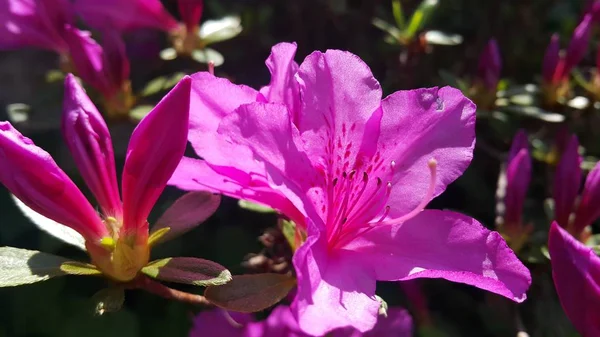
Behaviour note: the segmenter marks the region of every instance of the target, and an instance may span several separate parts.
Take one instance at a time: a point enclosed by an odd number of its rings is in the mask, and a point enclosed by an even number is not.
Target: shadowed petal
[[[600,336],[600,258],[589,248],[579,242],[555,222],[551,226],[548,245],[552,266],[552,273],[555,285],[561,304],[567,315],[577,330],[584,337]]]
[[[7,122],[0,122],[0,181],[12,193],[25,204],[36,212],[59,223],[72,228],[77,231],[88,240],[98,240],[108,233],[106,228],[93,208],[70,178],[59,168],[49,154],[37,146],[29,139],[23,136]]]
[[[361,261],[367,270],[372,267],[377,280],[403,280],[417,278],[442,278],[455,282],[465,283],[504,296],[517,302],[523,302],[526,297],[525,293],[531,284],[530,272],[518,259],[499,234],[488,230],[472,218],[454,212],[431,210],[425,210],[411,220],[396,226],[377,226],[363,233],[343,249],[353,252],[355,256],[355,261]]]
[[[590,40],[592,29],[592,14],[586,14],[581,22],[576,27],[566,52],[565,59],[565,63],[562,75],[564,77],[568,76],[571,71],[583,58],[587,51]]]
[[[587,176],[583,190],[580,203],[576,213],[574,227],[574,233],[579,233],[587,226],[600,217],[600,198],[600,164],[596,164]]]
[[[246,326],[253,321],[253,317],[251,314],[247,314],[232,312],[229,313],[222,309],[216,309],[204,310],[199,313],[194,320],[193,326],[188,337],[251,337],[246,335]],[[262,337],[258,333],[257,335],[253,335],[253,337]]]
[[[106,215],[120,218],[122,214],[122,206],[117,183],[113,147],[109,131],[102,117],[83,89],[72,74],[68,74],[65,80],[65,92],[62,122],[62,131],[69,149],[82,176]]]
[[[506,208],[504,216],[504,224],[510,228],[512,226],[517,226],[521,223],[524,203],[531,177],[531,158],[527,149],[528,148],[524,148],[514,157],[509,162],[506,171],[506,178],[507,182],[506,189],[506,194],[504,198],[504,202]]]
[[[76,0],[74,3],[74,9],[83,19],[89,25],[98,29],[112,28],[120,31],[131,30],[138,28],[152,28],[167,31],[177,28],[178,24],[176,20],[168,13],[159,0],[105,0],[101,1],[93,0]]]
[[[178,7],[181,18],[185,25],[188,32],[192,32],[194,28],[198,25],[202,16],[204,4],[204,0],[178,0]]]
[[[187,139],[188,118],[190,106],[190,98],[191,78],[186,76],[178,83],[136,127],[131,137],[127,152],[122,181],[122,185],[124,216],[124,231],[133,234],[140,230],[147,229],[147,217],[149,213],[181,159],[185,150]]]
[[[545,83],[552,83],[554,80],[555,74],[557,74],[557,68],[560,62],[560,40],[558,34],[553,34],[551,38],[550,42],[545,52],[543,63],[542,74]],[[555,76],[561,76],[559,74]]]
[[[554,180],[553,193],[555,213],[555,220],[562,226],[566,228],[569,224],[569,217],[573,209],[579,190],[581,182],[581,166],[582,158],[578,152],[579,143],[577,137],[573,135],[563,153],[560,161],[556,169]]]

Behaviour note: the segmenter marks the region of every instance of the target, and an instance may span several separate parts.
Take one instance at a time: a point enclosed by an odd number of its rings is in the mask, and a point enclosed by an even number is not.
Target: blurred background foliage
[[[359,55],[371,68],[387,95],[395,90],[447,84],[449,76],[468,79],[475,75],[479,56],[489,38],[496,38],[501,52],[503,82],[516,85],[539,82],[542,60],[552,33],[559,32],[563,47],[581,18],[586,2],[570,0],[442,0],[424,27],[463,36],[462,44],[454,46],[432,46],[425,52],[406,55],[408,47],[384,42],[386,33],[371,24],[374,17],[394,23],[391,0],[207,0],[203,20],[237,13],[242,19],[243,32],[237,37],[214,46],[225,58],[224,64],[216,69],[216,75],[257,88],[268,83],[269,74],[264,62],[273,44],[282,41],[298,42],[297,62],[314,50],[343,49]],[[123,310],[96,317],[91,297],[106,285],[102,279],[64,277],[29,286],[0,289],[0,336],[22,337],[63,336],[187,336],[196,308],[180,303],[170,302],[146,293],[130,290]],[[533,262],[528,264],[535,280],[529,296],[537,298],[517,308],[497,297],[469,287],[436,280],[420,281],[429,310],[422,311],[407,288],[394,283],[381,283],[377,292],[390,304],[408,307],[421,325],[421,336],[516,336],[516,326],[524,325],[532,336],[575,336],[556,299],[546,265]],[[46,76],[57,65],[54,53],[32,50],[0,51],[0,106],[23,102],[29,106],[29,120],[20,126],[20,130],[53,155],[79,186],[83,184],[63,143],[59,128],[62,99],[62,81]],[[543,149],[548,149],[559,126],[516,114],[501,119],[483,118],[478,120],[477,146],[473,163],[465,174],[429,207],[454,209],[473,216],[490,228],[494,227],[496,202],[495,191],[500,167],[512,137],[519,128],[527,128]],[[264,229],[277,223],[275,215],[256,213],[239,208],[235,200],[225,198],[216,214],[211,219],[188,234],[157,249],[154,257],[177,256],[198,256],[219,262],[235,273],[245,272],[240,265],[247,253],[260,251],[261,245],[257,239]],[[175,74],[207,70],[205,65],[184,58],[165,63],[157,54],[167,45],[166,37],[159,32],[141,31],[125,36],[132,65],[132,83],[135,92],[148,91],[139,104],[153,105],[164,93],[159,87]],[[85,258],[82,253],[61,243],[39,231],[18,212],[4,187],[0,187],[0,244],[43,251],[63,256]],[[543,238],[550,222],[544,212],[544,201],[549,195],[550,172],[544,163],[536,160],[524,217],[534,223]],[[567,116],[571,129],[577,130],[589,154],[600,155],[598,111],[590,110]],[[121,121],[110,125],[118,159],[117,168],[121,167],[132,124]],[[150,219],[156,219],[182,192],[168,187]],[[417,0],[401,0],[403,13],[412,13],[421,3]],[[581,66],[594,66],[594,55],[589,51]],[[176,2],[167,0],[163,4],[176,16]],[[596,51],[597,37],[593,35],[591,51]],[[0,120],[9,119],[3,108]],[[201,291],[190,287],[184,289],[193,292]],[[433,322],[435,329],[427,328]]]

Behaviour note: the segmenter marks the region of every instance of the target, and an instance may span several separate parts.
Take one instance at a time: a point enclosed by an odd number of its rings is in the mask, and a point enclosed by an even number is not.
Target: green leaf
[[[404,30],[405,28],[405,20],[402,9],[401,1],[399,0],[393,0],[392,3],[392,9],[394,18],[396,22],[397,26],[400,30]]]
[[[92,276],[96,275],[100,275],[103,273],[94,266],[95,265],[80,262],[72,261],[65,261],[60,266],[60,270],[67,274],[72,275]]]
[[[372,23],[374,26],[388,33],[389,35],[396,44],[400,43],[402,39],[402,33],[398,28],[379,18],[373,18]],[[392,41],[387,41],[390,42]]]
[[[272,306],[282,300],[296,284],[296,280],[287,275],[268,273],[263,274],[237,275],[228,283],[222,286],[212,286],[207,288],[204,294],[207,299],[217,306],[232,311],[248,313],[260,311]]]
[[[438,0],[423,0],[418,7],[411,17],[407,28],[404,32],[408,39],[412,39],[418,31],[420,31],[425,25],[436,8],[439,2]]]
[[[277,212],[273,209],[267,206],[260,204],[244,200],[239,200],[238,203],[239,207],[248,210],[260,213],[274,213]]]
[[[279,224],[280,227],[283,234],[291,248],[294,253],[297,248],[297,242],[301,242],[300,238],[297,237],[297,228],[295,223],[294,222],[290,220],[280,219]]]
[[[139,105],[130,110],[129,115],[130,119],[131,119],[138,122],[142,120],[153,108],[153,106],[151,105]]]
[[[241,19],[236,16],[227,16],[217,20],[208,20],[203,23],[198,31],[198,35],[204,46],[214,43],[230,39],[240,34],[242,31]]]
[[[65,258],[37,251],[22,249],[11,247],[0,247],[0,287],[8,287],[29,284],[44,281],[54,277],[66,275],[61,269],[61,264],[69,261]]]
[[[215,50],[210,48],[205,48],[201,49],[197,49],[191,52],[191,58],[197,62],[207,64],[211,61],[214,62],[214,66],[217,67],[224,63],[224,58],[222,54]]]
[[[98,316],[107,313],[119,311],[122,307],[125,299],[125,295],[124,288],[120,287],[112,287],[103,289],[96,293],[92,298],[95,303],[95,312]]]
[[[174,258],[167,258],[151,262],[142,269],[143,273],[152,278],[164,281],[195,285],[198,286],[206,286],[221,285],[229,282],[232,278],[231,273],[224,267],[214,262],[198,258],[184,257],[178,257]]]

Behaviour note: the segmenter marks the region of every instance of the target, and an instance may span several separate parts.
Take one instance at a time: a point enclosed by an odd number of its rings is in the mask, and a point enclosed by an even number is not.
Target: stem
[[[141,289],[153,294],[157,295],[166,299],[175,300],[196,305],[212,305],[212,303],[203,296],[185,292],[170,288],[158,282],[154,281],[147,277],[140,277],[130,283],[130,288],[135,289]]]

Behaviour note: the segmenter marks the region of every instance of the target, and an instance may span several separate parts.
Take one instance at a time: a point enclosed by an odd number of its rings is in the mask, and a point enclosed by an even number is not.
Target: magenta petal
[[[592,29],[593,18],[592,14],[586,14],[583,19],[576,28],[572,37],[565,56],[565,63],[562,74],[563,77],[568,76],[571,71],[583,58],[587,51],[590,40]]]
[[[268,102],[285,104],[293,117],[292,120],[296,125],[298,122],[298,116],[300,105],[299,89],[298,84],[294,77],[298,69],[298,65],[294,60],[297,48],[296,43],[280,43],[272,47],[270,55],[266,62],[266,64],[271,74],[271,80],[268,86],[262,87],[261,92],[265,97]]]
[[[323,336],[328,332],[338,328],[352,327],[362,332],[372,329],[376,322],[380,303],[375,299],[375,279],[368,269],[363,269],[353,256],[346,256],[344,252],[334,255],[328,254],[325,241],[314,233],[314,228],[309,228],[309,236],[307,240],[295,253],[293,261],[297,275],[298,288],[296,297],[292,305],[292,311],[298,320],[299,328],[308,334],[316,336]]]
[[[600,336],[600,258],[589,248],[579,242],[555,222],[551,226],[549,237],[548,246],[551,258],[553,279],[562,307],[577,330],[584,337],[591,337]]]
[[[3,24],[0,27],[0,49],[10,49],[26,47],[35,47],[53,50],[60,53],[66,53],[68,48],[62,37],[64,25],[71,21],[70,4],[65,0],[0,0],[0,20]]]
[[[431,181],[431,175],[427,165],[431,159],[437,160],[437,174],[434,196],[440,195],[446,187],[463,173],[471,162],[475,140],[475,105],[458,90],[450,87],[421,89],[395,92],[382,101],[383,112],[378,147],[381,159],[380,166],[389,170],[392,161],[396,164],[392,169],[394,173],[391,194],[388,204],[391,208],[389,215],[394,218],[404,215],[415,208],[426,197]]]
[[[229,313],[222,309],[216,309],[204,310],[199,313],[194,320],[193,326],[189,334],[189,337],[250,337],[245,333],[247,325],[253,321],[252,315],[233,312]],[[255,335],[251,337],[260,337],[260,335]]]
[[[556,169],[554,180],[553,193],[555,213],[555,220],[562,226],[566,228],[568,226],[569,218],[574,206],[576,198],[578,194],[581,182],[581,166],[582,158],[578,152],[579,143],[577,137],[573,135],[563,153],[560,161]]]
[[[139,28],[152,28],[167,31],[176,29],[178,25],[177,21],[173,18],[163,6],[159,0],[105,0],[101,1],[93,0],[74,0],[74,11],[82,17],[87,24],[97,29],[102,29],[111,28],[120,31],[132,30]]]
[[[558,34],[553,34],[550,42],[546,50],[543,62],[542,74],[544,82],[548,83],[552,83],[560,60],[560,42]]]
[[[96,198],[106,215],[120,218],[122,214],[122,206],[117,183],[113,147],[109,131],[102,117],[83,89],[72,74],[68,74],[65,80],[65,92],[62,125],[63,134],[77,166],[86,183]]]
[[[600,217],[600,198],[600,164],[597,163],[590,173],[587,175],[579,206],[576,213],[575,220],[574,229],[576,233],[580,232],[587,226]]]
[[[387,317],[379,315],[375,326],[372,330],[362,333],[356,330],[350,328],[338,329],[330,334],[331,337],[383,337],[387,336],[392,337],[409,337],[413,336],[412,318],[407,310],[397,307],[390,307],[387,312]]]
[[[508,156],[508,162],[512,161],[515,156],[520,153],[522,149],[524,149],[528,151],[529,145],[528,137],[525,131],[526,130],[520,129],[515,135],[512,141]]]
[[[433,210],[425,210],[412,219],[400,225],[392,226],[379,226],[359,236],[343,249],[352,251],[366,268],[372,268],[378,280],[402,280],[418,278],[443,278],[450,281],[468,284],[504,296],[517,302],[522,302],[527,297],[525,293],[531,284],[530,272],[519,260],[500,235],[485,228],[474,219],[454,212]]]
[[[81,192],[71,180],[56,164],[49,154],[33,144],[31,140],[23,136],[8,122],[0,122],[0,180],[11,193],[36,212],[59,223],[72,228],[78,232],[88,240],[95,241],[108,234],[106,228],[93,208]]]
[[[119,33],[113,29],[103,31],[102,36],[103,61],[104,75],[107,79],[109,86],[103,93],[107,98],[112,96],[122,89],[124,83],[129,79],[130,69],[130,64],[127,56],[125,43]]]
[[[183,156],[187,142],[188,119],[190,103],[191,78],[186,76],[176,85],[136,127],[131,137],[127,152],[122,181],[122,185],[124,216],[124,230],[135,233],[139,230],[147,229],[147,217],[166,184]]]
[[[185,25],[188,32],[193,33],[194,28],[198,25],[202,16],[204,4],[204,0],[178,0],[178,6],[180,15]]]
[[[495,39],[490,39],[480,57],[478,67],[478,79],[483,83],[487,90],[494,92],[496,91],[500,77],[502,63],[498,45]]]
[[[521,224],[524,203],[531,178],[531,158],[527,149],[525,148],[520,150],[516,156],[509,160],[506,172],[506,177],[507,181],[506,186],[506,194],[504,200],[505,207],[504,222],[506,226],[517,225]]]

